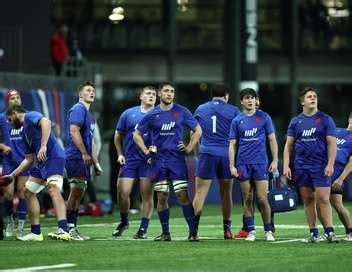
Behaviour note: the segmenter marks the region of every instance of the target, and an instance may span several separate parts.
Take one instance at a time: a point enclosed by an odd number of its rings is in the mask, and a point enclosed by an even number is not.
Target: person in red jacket
[[[68,26],[62,25],[63,26],[59,27],[52,37],[51,40],[51,53],[52,63],[55,70],[55,75],[60,76],[61,75],[62,67],[64,63],[69,57],[69,51],[67,43]]]

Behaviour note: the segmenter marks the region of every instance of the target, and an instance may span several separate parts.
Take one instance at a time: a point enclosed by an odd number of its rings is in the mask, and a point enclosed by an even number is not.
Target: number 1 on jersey
[[[218,132],[216,130],[216,125],[217,117],[218,116],[215,115],[211,116],[212,122],[212,132],[214,133]]]

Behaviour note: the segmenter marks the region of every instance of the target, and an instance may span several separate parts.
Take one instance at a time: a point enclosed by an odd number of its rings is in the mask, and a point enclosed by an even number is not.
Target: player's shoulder
[[[128,108],[122,112],[122,115],[125,115],[134,114],[138,112],[140,112],[140,106],[134,106],[129,108]]]
[[[257,109],[255,114],[256,114],[257,117],[261,117],[267,119],[265,118],[270,118],[270,115],[266,112],[260,109]]]
[[[79,102],[75,104],[71,107],[70,111],[73,112],[85,112],[87,110],[85,106],[81,103]]]
[[[241,112],[233,118],[232,122],[238,122],[247,118],[247,114],[246,116],[243,112]]]
[[[332,117],[328,114],[324,112],[320,111],[319,110],[316,114],[316,117],[319,118],[327,120],[331,119],[332,121]]]

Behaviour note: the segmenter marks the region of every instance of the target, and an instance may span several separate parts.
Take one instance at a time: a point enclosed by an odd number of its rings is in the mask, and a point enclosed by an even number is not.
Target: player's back
[[[223,101],[219,99],[212,99],[214,100],[205,103],[199,106],[196,111],[194,115],[200,125],[202,129],[202,134],[200,148],[200,153],[204,153],[216,155],[227,155],[229,142],[228,137],[230,129],[232,119],[240,113],[238,108]]]
[[[41,127],[39,125],[40,120],[44,117],[41,113],[34,111],[29,111],[31,112],[26,112],[23,125],[23,129],[25,137],[26,147],[25,153],[28,154],[27,152],[38,154],[41,147],[41,143],[42,133]],[[47,155],[48,159],[57,158],[65,158],[64,150],[62,148],[59,144],[52,130],[51,131],[47,143]]]

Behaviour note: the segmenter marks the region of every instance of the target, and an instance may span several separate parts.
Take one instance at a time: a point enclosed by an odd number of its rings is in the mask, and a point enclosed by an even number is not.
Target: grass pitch
[[[112,239],[111,232],[116,226],[118,214],[96,218],[88,217],[81,217],[79,221],[81,232],[92,237],[90,241],[73,241],[69,242],[53,241],[46,238],[43,242],[23,242],[10,238],[0,242],[0,269],[6,269],[45,270],[139,270],[181,271],[186,270],[196,271],[211,270],[222,271],[226,270],[253,271],[348,271],[352,265],[352,242],[341,241],[337,244],[331,244],[324,242],[317,244],[306,244],[298,241],[308,236],[308,230],[302,208],[289,213],[275,214],[277,242],[265,242],[260,215],[256,213],[257,235],[258,239],[254,242],[249,242],[242,240],[223,240],[222,219],[219,206],[207,206],[204,211],[200,222],[199,233],[201,241],[197,243],[191,243],[187,241],[187,227],[182,215],[181,208],[176,206],[171,208],[170,229],[173,241],[169,242],[154,242],[153,238],[161,233],[159,222],[155,212],[150,224],[147,240],[133,240],[132,237],[138,229],[139,224],[138,215],[130,215],[130,227],[123,235],[121,239]],[[54,218],[41,219],[42,230],[44,235],[55,230],[56,222]],[[233,217],[233,232],[237,232],[241,224],[240,206],[235,206]],[[344,237],[344,229],[335,214],[334,222],[336,226],[335,231],[339,236]],[[352,205],[348,204],[350,210]]]

